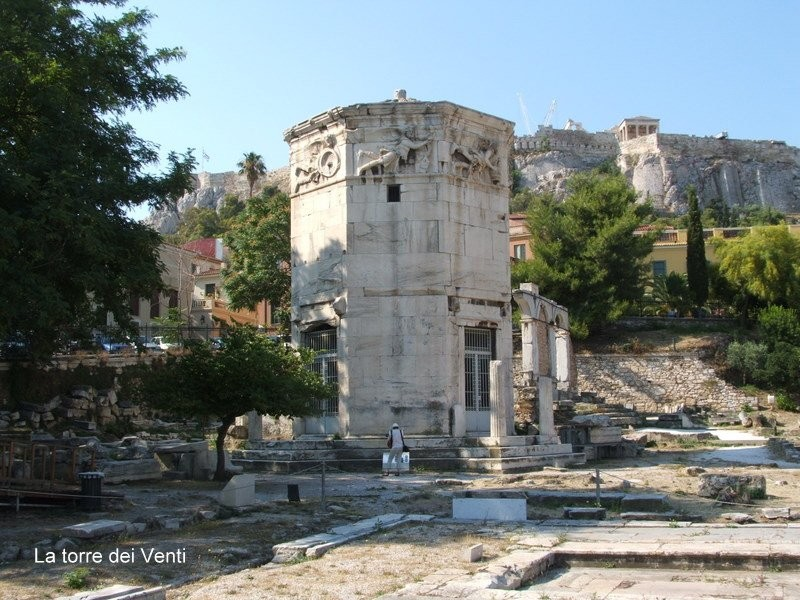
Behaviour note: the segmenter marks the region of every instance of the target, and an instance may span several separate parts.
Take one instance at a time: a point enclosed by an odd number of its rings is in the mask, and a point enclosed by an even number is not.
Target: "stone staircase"
[[[535,436],[483,437],[452,438],[448,437],[406,436],[406,442],[410,449],[411,467],[436,471],[457,471],[503,473],[521,472],[539,469],[545,466],[566,466],[585,463],[585,455],[574,452],[571,444],[557,444],[537,445]],[[298,440],[249,442],[248,448],[232,452],[232,462],[250,472],[275,472],[284,473],[297,472],[317,466],[324,460],[326,465],[345,471],[367,472],[380,470],[382,455],[387,450],[384,437],[370,437],[342,440],[302,435]]]
[[[645,421],[644,417],[633,409],[628,408],[620,404],[610,404],[606,403],[604,398],[593,394],[583,392],[580,397],[580,401],[574,402],[574,415],[597,414],[608,416],[610,425],[625,428],[629,426],[637,427],[643,425]]]

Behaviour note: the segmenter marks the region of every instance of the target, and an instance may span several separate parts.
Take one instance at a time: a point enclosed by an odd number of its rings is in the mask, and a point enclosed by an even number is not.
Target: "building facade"
[[[318,351],[314,368],[328,380],[338,382],[339,396],[321,400],[319,416],[296,421],[296,434],[328,433],[349,437],[382,434],[396,421],[410,434],[438,436],[488,435],[492,428],[497,435],[513,434],[513,403],[511,391],[511,297],[508,251],[509,154],[513,140],[513,123],[450,103],[409,101],[400,92],[394,101],[331,109],[291,128],[284,136],[290,147],[292,234],[292,342]],[[500,426],[491,424],[490,393],[502,399]]]

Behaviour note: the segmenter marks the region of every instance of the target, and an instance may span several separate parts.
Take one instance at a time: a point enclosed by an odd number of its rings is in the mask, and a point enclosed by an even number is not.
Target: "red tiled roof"
[[[210,237],[212,238],[204,238],[188,242],[180,246],[184,249],[195,252],[203,256],[211,258],[216,258],[216,238]]]

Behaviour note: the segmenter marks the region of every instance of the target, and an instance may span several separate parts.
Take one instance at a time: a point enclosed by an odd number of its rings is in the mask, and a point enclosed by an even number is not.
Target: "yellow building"
[[[661,231],[654,244],[653,249],[647,260],[651,264],[652,276],[666,275],[672,272],[687,274],[686,260],[687,250],[687,229],[666,229]],[[533,258],[533,251],[525,214],[509,214],[509,254],[512,259],[527,260]],[[728,239],[745,235],[752,227],[704,228],[705,250],[707,260],[712,263],[716,262],[715,251],[711,240],[715,238]],[[790,232],[800,238],[800,224],[786,224]],[[652,225],[646,225],[637,229],[635,234],[640,235],[655,229]]]
[[[687,229],[666,229],[660,233],[648,258],[652,268],[652,276],[666,275],[672,272],[687,274],[686,260],[687,250]],[[744,235],[750,231],[752,227],[704,228],[705,249],[706,259],[713,264],[717,261],[713,244],[709,242],[713,239],[729,239]],[[800,236],[800,225],[794,224],[786,225],[793,235]],[[640,234],[652,229],[652,226],[645,226],[636,231]]]

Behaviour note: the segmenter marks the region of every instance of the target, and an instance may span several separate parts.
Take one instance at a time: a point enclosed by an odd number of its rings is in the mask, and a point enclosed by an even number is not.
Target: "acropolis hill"
[[[800,213],[800,150],[780,141],[730,140],[726,134],[710,137],[660,133],[658,119],[638,117],[623,120],[614,131],[590,133],[577,128],[561,129],[542,127],[535,135],[516,138],[515,162],[524,175],[523,184],[535,190],[564,192],[565,179],[574,172],[592,168],[609,159],[614,160],[643,199],[649,196],[657,212],[682,213],[686,209],[684,191],[690,184],[696,187],[701,206],[715,199],[722,199],[730,206],[755,204],[772,207],[784,213]]]
[[[554,191],[559,197],[565,193],[566,179],[575,172],[591,169],[608,160],[614,160],[628,178],[642,199],[649,198],[658,212],[682,214],[686,209],[684,193],[689,184],[696,187],[701,205],[706,205],[713,199],[722,199],[730,206],[755,204],[772,207],[786,214],[800,213],[800,149],[775,140],[736,140],[723,135],[711,137],[660,133],[658,120],[646,117],[623,119],[614,130],[591,133],[570,121],[567,128],[541,127],[535,134],[515,138],[513,160],[523,176],[522,185],[537,191]],[[225,194],[234,193],[245,199],[248,188],[245,176],[232,172],[211,174],[203,172],[196,176],[196,190],[182,197],[174,210],[165,210],[150,215],[149,222],[162,233],[172,233],[176,230],[181,214],[191,207],[211,207],[218,209]],[[276,185],[288,193],[289,169],[284,167],[271,172],[257,182],[256,193],[265,185]]]

